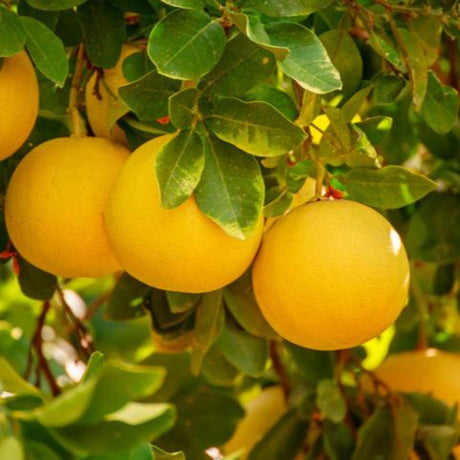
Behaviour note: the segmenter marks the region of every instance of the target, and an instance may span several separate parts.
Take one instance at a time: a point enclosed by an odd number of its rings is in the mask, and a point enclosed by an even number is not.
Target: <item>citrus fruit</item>
[[[161,205],[160,191],[154,169],[155,158],[158,151],[172,136],[165,135],[146,142],[133,153],[123,168],[109,196],[105,216],[107,234],[114,254],[124,269],[132,276],[149,285],[165,290],[196,293],[210,291],[220,288],[239,277],[248,267],[252,261],[258,248],[263,230],[263,220],[262,215],[253,234],[245,240],[239,240],[229,235],[220,227],[201,212],[196,203],[193,195],[175,209],[164,209]]]
[[[123,75],[123,60],[135,52],[141,51],[139,48],[131,44],[125,44],[122,48],[121,55],[114,68],[104,70],[103,77],[98,80],[96,71],[88,81],[85,91],[85,102],[88,121],[95,136],[112,139],[124,144],[126,144],[126,137],[124,131],[115,123],[110,127],[112,116],[122,104],[118,96],[118,87],[129,83]]]
[[[413,351],[394,354],[390,356],[374,371],[375,375],[387,384],[393,391],[427,393],[431,393],[433,397],[441,400],[448,405],[460,404],[460,381],[458,377],[460,374],[460,355],[433,349],[429,349],[422,351]]]
[[[5,202],[5,216],[8,233],[15,247],[24,258],[41,269],[61,277],[96,277],[111,273],[120,268],[110,251],[103,227],[103,209],[110,187],[129,153],[125,147],[106,139],[86,137],[78,138],[55,138],[38,146],[25,156],[14,172],[8,187]]]
[[[253,285],[256,298],[263,314],[272,327],[284,338],[303,347],[322,350],[343,349],[361,344],[383,331],[396,319],[406,302],[409,282],[409,267],[406,253],[399,237],[388,221],[373,209],[355,202],[338,200],[311,202],[295,209],[278,219],[266,233],[253,267]]]
[[[29,136],[35,123],[38,114],[39,102],[39,95],[37,79],[34,68],[26,52],[23,51],[10,57],[5,58],[0,69],[0,160],[4,159],[12,154],[21,147]]]
[[[257,397],[249,401],[245,408],[245,415],[238,425],[236,430],[231,439],[223,446],[222,450],[227,454],[241,452],[241,460],[246,460],[249,453],[252,449],[263,437],[266,433],[279,419],[287,410],[283,392],[280,386],[273,386],[263,390]]]

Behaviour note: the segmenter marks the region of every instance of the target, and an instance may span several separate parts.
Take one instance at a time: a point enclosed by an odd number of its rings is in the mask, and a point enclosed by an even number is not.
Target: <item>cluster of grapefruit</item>
[[[5,202],[5,219],[10,238],[21,255],[39,268],[62,277],[98,277],[123,269],[145,283],[164,290],[195,293],[216,290],[232,282],[246,271],[253,261],[253,285],[256,298],[265,317],[281,336],[302,346],[318,349],[341,349],[361,344],[386,328],[396,319],[406,301],[409,279],[408,260],[399,236],[386,219],[374,210],[359,203],[343,200],[316,200],[297,207],[275,221],[265,233],[262,214],[252,235],[243,241],[232,237],[200,211],[193,195],[176,209],[162,209],[154,165],[157,153],[174,135],[163,135],[145,143],[131,154],[127,147],[123,131],[117,126],[108,130],[109,107],[117,98],[118,87],[126,82],[122,73],[122,59],[136,51],[135,47],[126,46],[115,68],[106,71],[102,82],[94,76],[89,80],[86,93],[87,117],[96,137],[76,136],[52,139],[32,149],[19,164],[10,181]],[[0,123],[1,159],[10,155],[25,141],[33,126],[38,110],[38,88],[33,68],[26,54],[22,53],[5,60],[0,75],[2,115],[7,123]],[[27,103],[17,104],[21,97],[27,99]]]

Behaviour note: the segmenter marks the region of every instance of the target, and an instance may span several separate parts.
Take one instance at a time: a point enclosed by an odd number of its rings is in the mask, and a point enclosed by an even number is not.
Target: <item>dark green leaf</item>
[[[49,446],[47,444],[26,439],[24,445],[26,452],[27,456],[27,460],[40,460],[44,459],[49,460],[62,460],[58,453]],[[17,458],[15,457],[4,457],[7,458]]]
[[[123,72],[123,76],[130,82],[141,79],[144,76],[155,69],[153,63],[149,59],[145,52],[140,51],[129,55],[124,59],[122,64]]]
[[[255,87],[249,91],[244,96],[244,100],[249,101],[262,101],[271,105],[277,109],[287,118],[291,121],[294,121],[298,115],[298,110],[292,98],[285,92],[273,86],[263,84]]]
[[[53,31],[55,31],[60,15],[60,11],[49,11],[39,10],[34,8],[25,2],[20,2],[18,6],[18,16],[24,16],[31,17],[36,19]]]
[[[324,8],[331,4],[333,0],[247,0],[243,3],[245,7],[252,8],[268,16],[277,17],[287,17],[308,15]]]
[[[451,130],[455,124],[458,118],[458,113],[459,101],[457,91],[452,87],[443,85],[433,71],[429,71],[428,76],[428,83],[427,92],[421,110],[421,114],[425,121],[436,133],[445,134]]]
[[[126,273],[123,273],[118,280],[109,298],[105,313],[108,318],[114,320],[124,320],[138,317],[143,315],[144,313],[142,305],[144,297],[148,294],[151,288]]]
[[[237,13],[230,11],[227,12],[236,25],[250,40],[274,54],[277,59],[285,59],[289,52],[289,48],[282,46],[276,46],[271,43],[270,38],[265,30],[264,26],[260,19],[260,17],[257,13],[250,11],[245,11],[245,13]]]
[[[165,293],[172,313],[180,313],[185,312],[189,310],[197,305],[201,298],[201,294],[196,294],[177,292],[173,292],[169,291]]]
[[[448,424],[456,420],[455,411],[444,403],[427,394],[417,393],[405,393],[404,398],[409,401],[412,406],[417,412],[419,415],[419,423],[425,425],[439,425]]]
[[[175,93],[180,87],[180,83],[160,75],[156,71],[152,71],[143,77],[127,85],[121,86],[118,91],[120,96],[133,112],[138,116],[140,120],[148,121],[152,121],[165,116],[168,112],[168,105],[169,97]]]
[[[59,85],[63,86],[68,74],[68,63],[67,58],[62,41],[46,26],[38,20],[28,17],[22,17],[21,22],[27,35],[26,46],[36,67],[48,78]]]
[[[322,380],[317,387],[317,393],[316,402],[318,407],[327,419],[335,423],[339,423],[343,421],[347,412],[347,407],[346,402],[336,382],[332,380]]]
[[[398,166],[388,166],[380,169],[354,169],[345,175],[344,183],[349,194],[352,199],[369,205],[386,209],[395,209],[417,201],[430,192],[436,189],[436,184],[426,177]]]
[[[168,209],[177,207],[190,197],[200,180],[205,164],[205,158],[202,141],[199,135],[193,130],[181,131],[168,142],[164,144],[156,156],[155,165],[155,172],[160,187],[162,207]]]
[[[204,6],[204,4],[203,0],[161,0],[163,3],[179,8],[195,10],[202,10]]]
[[[392,127],[393,121],[392,117],[381,117],[380,116],[368,118],[361,122],[356,123],[356,126],[360,128],[365,134],[368,139],[373,145],[377,145],[381,143],[386,139],[390,132]]]
[[[37,9],[49,11],[59,11],[68,9],[73,7],[78,6],[86,2],[88,0],[26,0],[28,4]]]
[[[223,140],[230,143],[243,150],[254,155],[270,157],[285,154],[299,146],[306,138],[304,131],[299,127],[292,123],[277,110],[267,103],[261,102],[244,102],[240,100],[231,98],[224,98],[216,102],[214,112],[208,120],[214,133]]]
[[[268,189],[266,195],[266,203],[263,208],[264,216],[269,218],[273,217],[277,217],[283,215],[290,207],[292,203],[293,199],[293,195],[286,190],[278,186]]]
[[[109,416],[103,421],[95,424],[78,426],[72,425],[67,427],[50,429],[51,434],[68,449],[74,452],[84,454],[102,454],[132,449],[137,445],[147,442],[158,437],[168,430],[173,426],[175,418],[175,411],[171,405],[165,404],[147,404],[131,403]]]
[[[16,54],[22,50],[26,41],[26,34],[17,14],[9,10],[1,4],[0,6],[0,57],[7,57]]]
[[[327,421],[324,425],[324,433],[323,435],[324,449],[330,460],[350,460],[354,446],[354,441],[353,436],[349,428],[344,424],[335,424]]]
[[[205,151],[205,165],[201,180],[195,192],[195,198],[200,210],[223,228],[228,234],[243,240],[253,234],[260,222],[260,218],[263,201],[264,187],[259,166],[255,159],[245,154],[231,145],[225,143],[211,136],[206,136],[204,145]]]
[[[204,90],[211,91],[224,95],[231,96],[238,96],[242,95],[251,88],[265,80],[273,71],[275,67],[275,60],[273,54],[258,46],[244,35],[240,33],[228,41],[222,57],[216,67],[206,76]]]
[[[150,443],[146,443],[128,451],[121,451],[113,453],[106,455],[99,455],[91,456],[85,460],[156,460],[156,457],[153,456],[153,447]]]
[[[224,49],[226,40],[223,28],[205,12],[186,10],[175,10],[154,26],[150,35],[148,45],[148,53],[150,58],[156,65],[159,73],[175,79],[188,80],[197,79],[207,74],[219,61]]]
[[[255,336],[270,339],[276,339],[278,336],[264,318],[256,301],[252,286],[250,270],[240,278],[228,286],[224,290],[224,300],[227,307],[239,324],[247,331]]]
[[[409,454],[413,447],[417,425],[418,415],[410,405],[402,399],[398,401],[394,401],[392,407],[384,406],[379,406],[372,415],[359,429],[357,444],[352,460],[368,460],[371,458],[378,458],[384,460],[407,460]]]
[[[195,109],[200,93],[196,88],[187,88],[172,95],[169,99],[169,113],[171,118],[171,122],[179,129],[189,129],[195,117]]]
[[[121,52],[122,46],[126,39],[126,28],[123,14],[119,9],[115,7],[107,0],[92,0],[77,8],[78,16],[82,28],[86,51],[91,63],[96,66],[106,69],[114,67],[118,60]]]
[[[448,294],[452,290],[455,283],[455,264],[448,264],[444,265],[441,265],[437,268],[434,279],[433,284],[433,292],[437,295],[443,295]]]
[[[18,257],[19,271],[18,279],[22,292],[27,296],[33,299],[42,300],[49,300],[52,298],[57,287],[57,280],[55,276],[44,271],[34,266],[21,257]]]
[[[225,316],[222,299],[222,290],[219,290],[203,294],[197,309],[195,323],[195,342],[192,355],[191,370],[194,375],[199,375],[203,359],[206,353],[217,339],[221,332],[225,321]]]
[[[322,94],[343,88],[339,73],[332,63],[324,47],[321,42],[315,34],[300,24],[288,23],[279,23],[266,28],[271,44],[281,47],[285,47],[289,49],[289,55],[279,64],[284,73],[298,82],[300,86],[314,93]]]
[[[392,75],[383,75],[376,81],[374,89],[372,95],[372,102],[376,105],[384,105],[392,103],[396,100],[406,86],[406,82],[404,78]]]
[[[255,446],[248,456],[248,460],[268,460],[293,459],[302,446],[306,432],[308,427],[307,423],[301,420],[295,410],[291,410],[284,415],[265,435]]]
[[[79,45],[83,41],[83,37],[81,28],[76,11],[71,9],[60,12],[58,22],[55,31],[57,35],[61,38],[65,47],[71,47]]]
[[[411,258],[440,263],[449,263],[453,262],[460,257],[460,224],[460,195],[446,194],[434,194],[424,200],[413,216],[410,223],[406,242],[408,251]]]
[[[237,377],[241,374],[238,369],[227,360],[224,355],[216,345],[213,345],[205,356],[202,366],[202,374],[206,379],[210,383],[217,386],[233,386]]]
[[[260,376],[264,370],[268,357],[268,342],[264,339],[253,336],[242,330],[227,322],[224,327],[217,341],[217,345],[222,352],[226,359],[245,374],[253,376]]]
[[[323,34],[319,37],[327,52],[333,64],[339,72],[341,80],[343,85],[342,90],[345,96],[348,97],[356,91],[361,81],[363,68],[363,62],[359,50],[357,46],[346,30],[342,29],[340,30],[331,30]]]

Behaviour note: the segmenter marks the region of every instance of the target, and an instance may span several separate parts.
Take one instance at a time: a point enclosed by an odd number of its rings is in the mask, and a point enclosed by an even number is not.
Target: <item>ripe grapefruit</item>
[[[248,268],[254,257],[259,245],[263,229],[263,219],[261,215],[257,227],[252,236],[245,240],[239,240],[229,235],[220,227],[201,212],[192,196],[175,209],[164,209],[161,205],[160,192],[154,169],[155,158],[158,151],[172,136],[166,135],[154,139],[145,143],[134,152],[123,168],[110,194],[106,209],[105,217],[107,234],[114,254],[124,269],[132,276],[147,284],[165,290],[195,293],[211,291],[220,288],[236,279]]]
[[[5,214],[7,230],[14,245],[24,258],[41,269],[62,277],[96,277],[111,273],[120,268],[110,251],[104,232],[102,213],[109,190],[122,165],[129,155],[129,151],[121,145],[107,139],[87,137],[81,138],[57,138],[46,142],[38,146],[25,156],[14,172],[8,187],[5,202]]]
[[[374,210],[364,205],[349,201],[317,201],[300,206],[278,219],[266,233],[253,267],[253,285],[256,298],[263,314],[272,327],[284,338],[303,347],[322,350],[344,349],[361,344],[383,331],[394,321],[406,303],[409,281],[409,266],[405,250],[398,235],[387,220]]]

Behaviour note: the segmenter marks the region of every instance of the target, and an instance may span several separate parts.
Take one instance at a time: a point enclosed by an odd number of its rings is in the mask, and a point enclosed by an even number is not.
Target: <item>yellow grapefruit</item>
[[[256,258],[253,269],[253,285],[256,298],[263,314],[272,327],[284,338],[301,346],[314,349],[327,350],[349,348],[365,342],[387,328],[396,318],[406,303],[409,281],[409,266],[405,250],[397,233],[386,219],[374,210],[364,205],[349,201],[321,201],[306,204],[291,211],[277,220],[265,234],[261,248]]]
[[[119,110],[120,100],[118,96],[118,88],[128,83],[123,74],[123,60],[135,52],[141,51],[139,48],[131,44],[124,44],[120,57],[114,68],[104,70],[103,77],[97,82],[97,73],[93,73],[86,86],[85,97],[86,109],[88,121],[95,136],[112,139],[124,144],[126,144],[126,137],[124,132],[116,123],[110,127],[112,112]]]
[[[21,147],[29,136],[33,128],[38,114],[39,102],[39,97],[38,84],[34,68],[26,52],[22,51],[15,55],[4,59],[2,66],[0,68],[0,161],[11,155]]]
[[[103,227],[103,210],[109,190],[122,165],[129,155],[129,151],[124,147],[107,139],[85,137],[81,138],[57,138],[41,144],[24,157],[14,172],[8,187],[5,203],[5,214],[7,230],[14,245],[24,258],[41,269],[59,276],[68,277],[96,277],[111,273],[120,268],[110,251]]]
[[[259,245],[263,229],[263,219],[261,215],[254,234],[245,240],[240,240],[230,236],[201,212],[192,196],[175,209],[164,209],[161,205],[160,192],[154,169],[154,163],[157,152],[172,136],[166,135],[154,139],[145,143],[134,152],[123,168],[110,194],[106,209],[105,217],[107,234],[114,254],[122,266],[129,274],[147,284],[165,290],[194,293],[211,291],[220,288],[236,279],[247,269],[254,257]]]

